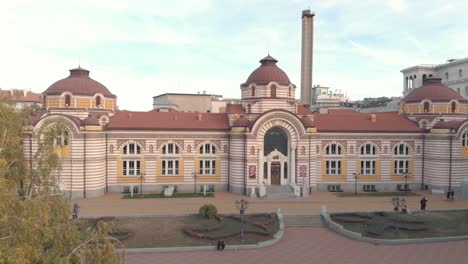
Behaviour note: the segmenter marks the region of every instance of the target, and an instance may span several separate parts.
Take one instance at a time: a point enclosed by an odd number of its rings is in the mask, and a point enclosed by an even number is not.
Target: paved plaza
[[[279,207],[284,214],[307,213],[319,213],[321,206],[326,205],[328,211],[362,211],[385,210],[392,210],[391,197],[336,197],[335,193],[325,192],[317,192],[306,198],[281,200],[261,200],[257,198],[251,199],[247,197],[236,194],[225,192],[216,192],[216,197],[212,198],[179,198],[139,199],[121,199],[122,194],[113,193],[101,197],[75,200],[70,203],[79,203],[81,207],[80,216],[113,216],[136,215],[163,215],[193,213],[197,213],[200,206],[207,203],[211,203],[215,205],[220,213],[232,213],[237,212],[234,202],[243,198],[250,200],[248,212],[273,212]],[[457,196],[455,201],[447,201],[444,195],[433,195],[426,192],[420,192],[421,195],[425,195],[428,200],[427,210],[461,208],[468,208],[468,200]],[[414,196],[412,197],[406,197],[409,210],[418,210],[419,206],[420,196]]]
[[[311,263],[330,264],[344,263],[352,264],[356,263],[363,264],[369,263],[388,264],[422,263],[426,264],[453,263],[468,263],[468,241],[458,241],[438,243],[391,245],[377,245],[345,238],[323,227],[296,227],[287,228],[283,239],[271,246],[259,249],[238,251],[226,250],[221,252],[215,251],[164,252],[160,253],[127,254],[127,263],[131,264],[156,263],[174,264],[179,263],[254,263],[286,263],[290,264],[299,263]]]
[[[152,253],[126,254],[127,263],[133,264],[146,263],[285,263],[291,264],[296,263],[357,263],[361,264],[370,263],[388,264],[399,263],[422,263],[426,264],[437,263],[468,263],[468,241],[458,241],[435,243],[391,245],[379,245],[348,239],[324,227],[287,227],[283,238],[274,245],[260,249],[236,251],[228,250],[222,252],[214,251],[195,251]],[[86,199],[74,200],[70,203],[78,202],[81,207],[80,216],[117,216],[140,215],[169,215],[191,213],[197,213],[200,206],[206,203],[211,203],[217,206],[220,213],[232,213],[237,212],[234,201],[247,197],[225,192],[217,192],[215,198],[132,199],[121,199],[122,194],[108,194],[101,197]],[[279,208],[286,214],[319,213],[321,206],[326,204],[328,211],[353,211],[392,210],[391,197],[336,197],[335,193],[323,192],[318,192],[306,198],[281,200],[264,200],[247,198],[250,202],[248,212],[272,212]],[[460,197],[454,201],[447,201],[444,195],[433,195],[426,192],[421,192],[428,200],[428,210],[445,209],[468,208],[468,200]],[[406,197],[410,210],[418,210],[421,196]]]

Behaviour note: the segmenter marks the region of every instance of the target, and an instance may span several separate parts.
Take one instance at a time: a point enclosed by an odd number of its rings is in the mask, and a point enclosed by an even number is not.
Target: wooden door
[[[280,183],[280,179],[281,175],[280,174],[280,164],[271,164],[271,184],[274,184],[279,185]]]

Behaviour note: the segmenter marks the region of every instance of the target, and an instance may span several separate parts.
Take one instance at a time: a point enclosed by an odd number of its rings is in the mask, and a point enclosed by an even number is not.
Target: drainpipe
[[[230,161],[231,154],[230,156],[231,150],[231,144],[230,146],[231,142],[231,134],[228,134],[228,175],[227,190],[229,193],[230,189],[230,162],[231,160]]]
[[[72,140],[69,139],[70,153],[70,201],[73,197],[72,195],[73,191],[73,155]]]
[[[309,135],[309,151],[308,168],[308,178],[309,192],[309,196],[312,192],[311,193],[310,179],[310,174],[311,170],[310,168],[311,154],[311,135]]]
[[[425,172],[425,134],[423,134],[423,138],[422,155],[422,175],[421,190],[424,190],[425,180],[424,182]]]
[[[244,134],[244,195],[246,195],[247,191],[247,179],[248,175],[247,168],[247,134]]]
[[[452,134],[452,130],[450,130],[450,149],[449,158],[450,156],[449,165],[449,187],[448,185],[449,190],[451,190],[452,180],[452,145],[453,139]]]
[[[109,192],[108,191],[108,133],[106,133],[105,136],[106,145],[105,150],[105,156],[106,166],[105,183],[105,193]]]
[[[83,156],[83,198],[86,198],[86,132],[84,135],[83,149],[84,147]]]

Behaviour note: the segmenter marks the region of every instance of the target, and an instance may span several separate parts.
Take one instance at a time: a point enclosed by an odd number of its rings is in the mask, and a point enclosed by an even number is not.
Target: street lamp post
[[[140,173],[140,196],[144,195],[143,194],[142,183],[144,175],[144,173]]]
[[[357,185],[358,175],[360,174],[356,173],[353,173],[353,177],[354,177],[355,181],[354,192],[356,196],[357,194]]]
[[[407,195],[408,187],[407,181],[408,175],[408,173],[406,173],[404,174],[405,182],[405,186],[404,184],[405,192],[405,197]]]
[[[197,186],[196,180],[197,174],[194,170],[194,172],[192,172],[192,176],[194,177],[194,191],[193,191],[195,195],[196,193],[196,184]]]
[[[248,201],[247,201],[242,198],[240,201],[238,200],[235,202],[236,206],[240,211],[241,219],[241,243],[245,242],[244,241],[244,230],[243,221],[243,217],[245,213],[245,209],[246,211],[248,206]]]

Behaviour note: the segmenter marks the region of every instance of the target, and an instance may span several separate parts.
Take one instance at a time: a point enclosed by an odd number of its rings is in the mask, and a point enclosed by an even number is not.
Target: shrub
[[[201,207],[200,206],[199,213],[200,217],[211,219],[211,218],[215,218],[217,215],[217,209],[214,205],[210,204],[206,204]]]

